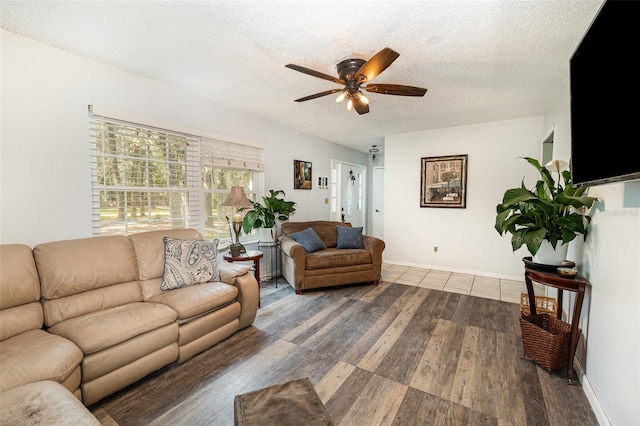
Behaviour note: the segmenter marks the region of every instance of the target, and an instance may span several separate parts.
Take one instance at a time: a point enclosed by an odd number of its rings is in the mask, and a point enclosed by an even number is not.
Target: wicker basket
[[[524,355],[550,371],[566,367],[568,364],[568,358],[570,342],[570,336],[571,326],[549,314],[538,314],[534,315],[524,316],[520,318]]]
[[[536,314],[557,314],[557,303],[556,299],[551,297],[541,296],[535,295],[536,309]],[[530,310],[528,293],[521,293],[520,306],[521,315],[526,316],[530,315]]]

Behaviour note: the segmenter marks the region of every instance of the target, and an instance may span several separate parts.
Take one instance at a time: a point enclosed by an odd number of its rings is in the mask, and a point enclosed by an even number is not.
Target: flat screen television
[[[589,186],[636,179],[640,178],[640,1],[605,0],[570,60],[571,164],[573,186]]]

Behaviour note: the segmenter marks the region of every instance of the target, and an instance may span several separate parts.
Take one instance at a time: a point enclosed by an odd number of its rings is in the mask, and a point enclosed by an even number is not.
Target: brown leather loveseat
[[[300,294],[303,290],[357,283],[366,283],[377,284],[381,275],[382,255],[385,245],[383,240],[358,233],[361,228],[353,228],[350,223],[345,223],[333,221],[309,221],[307,222],[286,222],[282,224],[282,234],[279,238],[281,251],[281,264],[283,277],[294,287],[296,293]],[[309,237],[309,229],[313,229],[312,242],[316,238],[313,234],[317,235],[321,241],[310,250],[305,249],[305,245],[309,247],[301,236]],[[348,242],[354,240],[356,244],[340,244],[344,241]],[[348,235],[352,240],[343,239],[342,235]],[[301,242],[296,241],[296,236]]]

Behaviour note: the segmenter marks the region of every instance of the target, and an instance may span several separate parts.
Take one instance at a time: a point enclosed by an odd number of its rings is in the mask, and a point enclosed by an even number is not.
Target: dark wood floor
[[[309,377],[335,423],[341,425],[596,425],[597,421],[580,385],[567,385],[564,370],[552,374],[523,357],[519,325],[519,308],[517,304],[398,284],[381,283],[377,286],[357,286],[295,295],[290,286],[280,280],[277,290],[273,283],[263,284],[262,306],[253,325],[179,366],[170,366],[89,408],[106,425],[233,425],[233,400],[235,395],[295,379]]]

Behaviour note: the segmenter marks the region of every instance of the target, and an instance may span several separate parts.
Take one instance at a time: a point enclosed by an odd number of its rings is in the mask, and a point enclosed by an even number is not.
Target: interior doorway
[[[372,188],[372,235],[380,239],[384,239],[384,167],[377,166],[379,167],[373,167]]]

